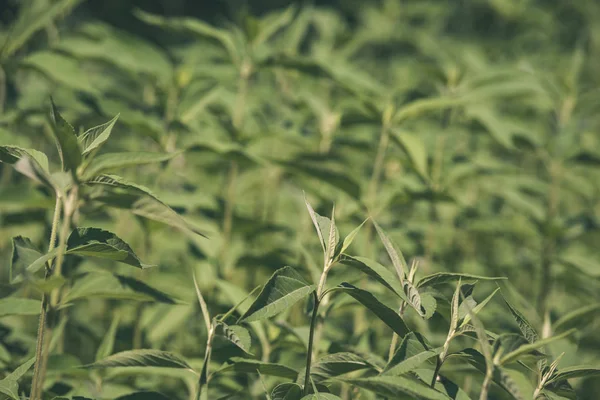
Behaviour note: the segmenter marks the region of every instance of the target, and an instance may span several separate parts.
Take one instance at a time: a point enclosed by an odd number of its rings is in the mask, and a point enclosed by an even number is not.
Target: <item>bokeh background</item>
[[[144,272],[99,261],[68,260],[65,274],[76,286],[79,274],[99,269],[132,276],[180,299],[184,304],[161,304],[118,291],[122,288],[97,286],[71,308],[50,365],[56,393],[93,393],[100,398],[114,398],[135,388],[154,388],[179,399],[189,395],[176,377],[106,377],[100,393],[93,390],[90,377],[69,373],[66,367],[92,362],[99,343],[118,315],[115,349],[154,348],[174,351],[201,365],[206,336],[189,273],[194,270],[212,311],[223,312],[285,264],[319,277],[319,245],[304,205],[303,192],[321,215],[329,215],[335,202],[337,223],[343,235],[371,216],[398,242],[407,259],[419,259],[421,275],[445,270],[509,278],[502,290],[545,330],[571,312],[589,307],[576,322],[577,338],[554,343],[553,356],[566,352],[561,365],[599,364],[600,238],[600,2],[589,0],[551,1],[517,0],[260,1],[124,0],[7,0],[0,2],[0,144],[13,144],[46,152],[55,168],[59,160],[47,122],[50,95],[78,132],[121,114],[104,152],[141,151],[173,155],[161,163],[116,169],[118,174],[150,188],[160,198],[206,232],[210,239],[190,235],[113,210],[86,210],[78,225],[108,228],[127,241],[142,259],[159,267]],[[0,164],[0,296],[40,297],[35,287],[9,284],[10,237],[27,235],[43,249],[49,236],[53,197],[4,164]],[[333,314],[320,346],[325,350],[340,343],[385,355],[390,331],[357,308],[341,306]],[[303,366],[302,343],[308,321],[301,307],[285,315],[286,327],[268,322],[256,342],[256,354],[281,363]],[[32,316],[0,318],[0,371],[9,371],[34,348],[37,319]],[[388,263],[371,225],[364,225],[350,252]],[[517,330],[502,301],[493,301],[480,316],[488,329]],[[263,399],[261,384],[249,378],[238,377],[219,383]],[[592,378],[577,381],[576,390],[582,399],[596,399],[600,384]],[[435,341],[444,339],[446,322],[437,316],[421,327]],[[218,366],[234,352],[225,343],[213,353]],[[331,283],[356,278],[342,267],[332,270]],[[486,297],[496,286],[490,283],[477,295]]]

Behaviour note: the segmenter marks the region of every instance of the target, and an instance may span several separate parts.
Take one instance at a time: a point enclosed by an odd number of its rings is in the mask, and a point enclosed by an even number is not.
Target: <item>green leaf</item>
[[[84,185],[94,189],[99,189],[99,192],[93,193],[91,198],[113,207],[127,209],[136,215],[163,223],[170,226],[190,232],[206,237],[201,231],[187,222],[178,214],[166,204],[160,200],[146,188],[142,186],[127,182],[123,178],[113,175],[101,175],[85,182]]]
[[[373,223],[382,242],[390,258],[395,269],[399,279],[401,283],[403,283],[408,273],[408,267],[403,255],[399,250],[399,249],[388,236],[374,220]]]
[[[518,325],[522,333],[529,343],[533,343],[538,341],[539,336],[536,330],[531,323],[527,320],[525,316],[519,312],[516,308],[509,303],[507,299],[503,296],[505,302]]]
[[[555,336],[535,341],[535,342],[520,346],[519,348],[503,356],[500,361],[500,364],[503,365],[516,361],[522,356],[527,354],[544,346],[555,341],[562,339],[570,335],[576,331],[575,329],[571,329],[571,330]]]
[[[36,315],[40,313],[41,307],[41,302],[37,300],[23,298],[9,297],[4,298],[0,299],[0,317],[3,317],[13,315]]]
[[[485,299],[480,303],[473,307],[471,309],[472,314],[477,315],[493,297],[500,289],[498,288],[493,292]],[[467,313],[461,323],[459,327],[459,328],[463,328],[464,327],[470,322],[472,317],[471,317],[470,313]]]
[[[558,370],[547,382],[548,385],[554,383],[566,380],[568,379],[583,378],[598,376],[600,376],[600,368],[591,366],[574,366]]]
[[[451,398],[448,396],[428,386],[421,381],[403,376],[376,376],[378,377],[355,379],[345,379],[341,381],[373,392],[383,396],[394,398],[403,398],[407,395],[416,399],[439,400],[446,400]]]
[[[12,165],[16,171],[26,176],[34,181],[52,188],[56,191],[60,191],[61,187],[55,180],[49,170],[48,158],[45,154],[33,149],[28,149],[15,146],[0,146],[0,161]]]
[[[304,198],[306,206],[314,226],[317,232],[318,237],[324,253],[326,252],[327,243],[326,242],[321,227],[322,223],[319,223],[319,219],[325,218],[316,213],[308,201],[305,196]]]
[[[169,304],[176,304],[179,302],[169,295],[150,286],[134,278],[121,275],[100,272],[86,273],[83,277],[79,277],[66,295],[63,301],[66,303],[81,299],[90,298],[124,299],[145,302],[157,302]]]
[[[0,393],[4,394],[15,400],[20,400],[19,391],[18,380],[22,378],[24,374],[28,371],[35,362],[35,356],[21,365],[15,370],[0,381]]]
[[[192,367],[184,360],[178,356],[170,352],[157,350],[143,349],[141,350],[134,350],[126,351],[115,354],[93,363],[81,366],[80,368],[89,369],[97,369],[117,367],[156,367],[169,368],[184,369],[193,371]]]
[[[216,28],[198,19],[183,17],[175,17],[167,18],[152,14],[139,10],[135,10],[134,13],[139,19],[149,24],[179,31],[187,31],[205,37],[217,40],[226,49],[234,63],[239,63],[240,55],[233,36],[229,31],[222,29]]]
[[[66,254],[77,255],[84,257],[93,257],[116,261],[130,265],[141,269],[152,267],[152,265],[142,263],[127,243],[112,233],[98,228],[76,228],[70,235],[67,241],[67,249]]]
[[[0,60],[6,60],[25,44],[36,32],[45,28],[60,16],[65,15],[67,11],[77,5],[82,0],[61,0],[49,3],[45,2],[35,2],[34,6],[20,7],[19,17],[14,22],[9,29],[10,33],[5,42],[0,49]]]
[[[454,282],[460,280],[464,283],[481,280],[504,280],[508,278],[504,277],[488,277],[463,273],[459,273],[439,272],[424,277],[419,280],[417,284],[417,288],[427,287],[431,287],[443,284]]]
[[[64,171],[74,170],[81,164],[82,158],[81,150],[75,130],[61,115],[51,99],[52,117],[52,126],[54,135],[57,141],[57,145],[63,166]]]
[[[32,149],[23,148],[16,146],[4,145],[0,147],[0,162],[3,162],[12,165],[16,164],[19,160],[23,158],[28,157],[35,161],[43,171],[49,174],[49,165],[47,156],[43,153],[39,151]]]
[[[102,341],[96,352],[95,361],[101,360],[109,356],[113,352],[116,335],[117,330],[119,322],[119,314],[115,314],[111,322],[111,324]]]
[[[393,140],[405,151],[409,158],[413,168],[426,183],[429,179],[428,168],[428,160],[426,148],[421,139],[416,135],[403,131],[401,132],[393,130],[392,135]]]
[[[100,174],[116,169],[166,161],[182,153],[180,152],[167,153],[131,152],[123,152],[121,153],[109,153],[100,155],[94,158],[90,164],[85,170],[84,179],[91,179]]]
[[[118,397],[114,400],[170,400],[170,398],[158,392],[150,391],[141,391],[137,392]],[[74,397],[74,400],[79,400],[78,398]]]
[[[249,352],[251,345],[251,339],[249,331],[245,328],[241,326],[237,325],[228,325],[223,322],[219,322],[216,324],[220,331],[216,331],[223,336],[232,343],[248,354],[252,354]]]
[[[263,362],[258,360],[241,358],[237,357],[233,357],[229,360],[230,364],[215,372],[218,374],[230,372],[243,373],[259,373],[264,375],[273,376],[289,379],[297,379],[298,371],[284,365],[280,364]]]
[[[265,285],[255,301],[239,320],[249,322],[271,317],[285,310],[315,290],[315,287],[306,282],[302,276],[291,267],[287,266],[276,271]]]
[[[406,325],[398,313],[382,303],[370,292],[358,288],[348,283],[344,282],[332,290],[341,290],[351,296],[366,307],[401,337],[403,337],[411,331]]]
[[[99,149],[109,138],[111,134],[113,128],[116,122],[119,117],[118,113],[114,118],[109,121],[105,123],[89,129],[82,134],[78,138],[79,145],[82,150],[82,155],[86,156],[93,151]]]
[[[577,326],[581,327],[590,321],[590,316],[595,315],[600,309],[600,303],[594,303],[574,310],[568,313],[557,320],[554,324],[554,331],[558,333]]]
[[[492,378],[494,383],[495,383],[508,393],[512,395],[516,400],[524,400],[525,398],[521,393],[519,389],[510,376],[500,366],[495,366],[494,369]],[[460,352],[451,354],[447,357],[457,357],[464,360],[477,369],[480,373],[485,374],[486,372],[486,360],[483,354],[472,348],[468,348]]]
[[[315,394],[310,394],[301,398],[301,400],[341,400],[341,398],[336,395],[329,393],[319,393]]]
[[[584,255],[578,254],[564,254],[559,256],[560,261],[565,265],[576,269],[586,275],[591,277],[596,278],[600,277],[600,264],[597,260],[592,257]]]
[[[31,240],[22,236],[12,237],[12,246],[13,248],[10,266],[9,267],[9,281],[12,283],[16,282],[19,277],[26,271],[28,267],[41,257],[43,256],[32,243]]]
[[[333,377],[342,375],[350,372],[367,369],[376,369],[373,365],[362,357],[352,353],[346,352],[329,354],[323,357],[315,364],[311,367],[311,375],[316,383]]]
[[[344,255],[340,260],[343,264],[357,269],[374,279],[390,290],[403,300],[410,304],[409,300],[406,296],[403,288],[399,281],[392,271],[375,261],[362,257],[355,257]]]
[[[271,400],[297,400],[301,398],[303,393],[302,388],[299,384],[287,382],[278,385],[274,388],[271,394]]]
[[[366,222],[368,220],[365,220],[357,227],[352,231],[344,238],[341,248],[337,254],[341,254],[345,252],[349,247],[362,227]]]
[[[411,372],[425,362],[441,353],[442,347],[433,349],[425,343],[424,339],[421,335],[411,332],[405,336],[392,358],[382,373],[382,375],[397,376]]]

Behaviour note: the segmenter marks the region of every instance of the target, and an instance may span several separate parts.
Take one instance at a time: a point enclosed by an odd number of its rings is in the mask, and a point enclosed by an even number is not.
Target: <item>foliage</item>
[[[338,7],[306,5],[233,7],[224,19],[193,16],[200,6],[174,1],[170,12],[133,8],[133,2],[105,2],[106,11],[117,4],[123,19],[94,15],[92,2],[68,0],[29,0],[13,4],[0,31],[0,333],[0,399],[288,399],[594,399],[600,388],[599,296],[600,123],[597,67],[600,61],[600,5],[590,1],[553,2],[472,0],[467,2],[408,1],[327,2]]]

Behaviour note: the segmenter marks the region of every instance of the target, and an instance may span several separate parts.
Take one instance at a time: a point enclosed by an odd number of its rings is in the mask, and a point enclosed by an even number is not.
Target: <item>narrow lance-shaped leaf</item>
[[[20,16],[9,29],[10,35],[4,38],[4,42],[0,48],[0,60],[6,60],[20,48],[38,31],[43,29],[51,24],[54,19],[66,13],[67,11],[83,0],[59,0],[59,1],[48,3],[48,7],[41,8],[22,7]]]
[[[522,314],[511,304],[508,301],[505,297],[503,297],[505,302],[518,325],[525,338],[531,343],[538,342],[539,336],[536,330],[523,314]]]
[[[93,151],[99,149],[109,138],[113,128],[119,116],[119,114],[109,121],[105,123],[89,129],[77,138],[82,151],[82,155],[86,156]]]
[[[31,367],[35,362],[35,356],[21,365],[15,370],[0,381],[0,393],[10,397],[11,399],[16,400],[20,400],[18,382],[23,376]]]
[[[543,339],[521,346],[517,349],[507,354],[500,359],[500,364],[504,365],[511,362],[518,360],[522,356],[531,352],[537,349],[553,342],[564,338],[572,334],[577,330],[573,329],[555,336]]]
[[[343,379],[341,381],[373,392],[391,398],[403,398],[407,395],[415,399],[436,400],[448,400],[450,397],[428,386],[421,381],[407,377],[401,376],[377,376],[377,377],[353,379]]]
[[[318,221],[318,217],[320,217],[314,210],[306,198],[307,197],[304,197],[305,203],[310,216],[314,226],[317,232],[318,237],[324,253],[326,252],[326,246],[327,246]]]
[[[390,290],[403,300],[410,304],[409,300],[406,296],[403,288],[394,274],[394,273],[382,265],[370,259],[362,257],[355,257],[344,255],[340,260],[343,264],[357,269],[374,279]]]
[[[600,376],[600,367],[586,366],[574,366],[572,367],[564,368],[557,371],[547,383],[550,384],[568,379],[583,378],[591,377]]]
[[[494,296],[500,289],[498,288],[493,292],[485,299],[470,310],[474,315],[477,315]],[[462,321],[459,328],[463,328],[464,327],[471,321],[471,317],[470,313],[467,313],[467,314]]]
[[[401,337],[403,337],[411,331],[406,325],[398,313],[382,303],[370,292],[358,288],[348,283],[344,282],[332,290],[340,290],[348,294],[371,311],[382,321]]]
[[[557,320],[554,324],[554,331],[557,333],[576,326],[581,326],[590,320],[590,316],[597,314],[600,310],[600,303],[594,303],[574,310],[568,313]]]
[[[85,365],[80,368],[93,369],[120,367],[152,367],[173,368],[184,369],[193,371],[192,367],[184,360],[178,356],[170,352],[157,350],[143,349],[141,350],[133,350],[121,352],[90,364]]]
[[[383,371],[382,375],[398,376],[410,372],[424,363],[427,362],[442,352],[442,347],[433,349],[429,345],[425,343],[424,338],[416,333],[412,332],[406,335],[390,361]]]
[[[7,297],[0,299],[0,317],[8,316],[13,315],[36,315],[40,313],[41,306],[41,302],[38,300],[24,298],[10,297]]]
[[[373,223],[384,246],[390,258],[395,269],[399,279],[401,283],[404,283],[408,270],[407,264],[402,254],[397,247],[389,237],[374,220]]]
[[[375,370],[374,366],[362,357],[352,353],[345,352],[329,354],[321,358],[311,369],[311,375],[316,383],[317,382],[333,377],[342,375],[350,372],[367,369],[371,369]]]
[[[84,179],[90,179],[102,173],[121,168],[167,161],[180,154],[182,152],[164,153],[132,152],[123,152],[121,153],[112,153],[102,154],[94,158],[90,164],[85,170]]]
[[[338,255],[342,254],[347,250],[362,227],[366,222],[368,220],[364,220],[361,224],[348,234],[344,239],[339,250],[336,255]]]
[[[72,232],[67,241],[67,250],[66,254],[70,254],[88,257],[96,257],[121,262],[139,268],[147,268],[152,266],[141,262],[128,244],[114,234],[110,232],[97,228],[77,228]]]
[[[110,326],[103,339],[96,353],[95,357],[95,361],[101,360],[109,356],[113,352],[116,335],[120,317],[118,313],[113,317]]]
[[[82,158],[81,150],[75,130],[62,116],[58,111],[53,101],[51,99],[52,117],[52,122],[53,132],[57,141],[58,150],[63,164],[63,168],[65,171],[74,170],[81,164]]]
[[[402,132],[394,131],[392,135],[393,140],[406,152],[414,169],[423,180],[428,181],[429,177],[428,170],[428,159],[426,149],[421,139],[415,135],[407,132]]]
[[[214,373],[219,374],[230,372],[256,373],[258,372],[263,375],[274,376],[289,379],[295,379],[298,375],[298,371],[284,365],[280,364],[263,362],[258,360],[241,358],[237,357],[233,357],[227,361],[231,363]]]
[[[263,289],[255,301],[239,320],[249,322],[271,317],[281,312],[290,307],[316,289],[314,286],[307,283],[302,276],[291,267],[287,266],[276,271],[265,285]]]
[[[417,288],[427,287],[431,287],[460,280],[464,282],[469,282],[483,280],[504,280],[508,278],[504,277],[489,277],[469,274],[461,273],[457,273],[439,272],[421,278],[417,284]]]
[[[100,191],[92,194],[91,198],[113,207],[127,209],[136,215],[163,223],[173,227],[205,236],[200,230],[187,222],[183,218],[167,205],[159,199],[147,188],[126,181],[122,178],[114,175],[101,175],[84,182],[84,185],[92,189],[100,189]]]
[[[81,299],[90,298],[125,299],[134,301],[149,302],[157,302],[169,304],[176,304],[179,302],[171,296],[141,281],[131,277],[115,274],[99,272],[90,272],[81,277],[79,276],[63,300],[66,302],[70,302]]]

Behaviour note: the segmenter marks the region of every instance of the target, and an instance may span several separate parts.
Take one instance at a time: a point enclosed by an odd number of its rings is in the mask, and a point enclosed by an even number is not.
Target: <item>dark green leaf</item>
[[[416,399],[439,400],[448,400],[448,396],[436,390],[431,388],[422,382],[408,377],[400,376],[378,376],[378,377],[355,379],[346,379],[341,381],[355,386],[369,390],[380,395],[392,398],[402,398],[408,395]]]
[[[481,280],[501,280],[508,279],[505,277],[488,277],[469,274],[462,273],[458,273],[438,272],[421,278],[417,284],[417,288],[426,287],[431,287],[460,280],[464,283]]]
[[[352,353],[343,352],[341,353],[337,353],[329,354],[323,357],[315,364],[311,367],[311,375],[316,383],[333,377],[339,376],[350,372],[367,369],[374,369],[375,367],[369,362],[362,357]]]
[[[348,283],[345,282],[333,290],[341,290],[348,294],[365,306],[402,338],[410,331],[398,313],[382,303],[370,292],[358,288]]]
[[[53,101],[51,101],[52,113],[52,122],[53,132],[56,139],[60,156],[63,164],[63,168],[65,171],[74,170],[81,164],[82,158],[81,149],[74,129],[60,114]]]
[[[121,352],[90,364],[85,365],[80,368],[89,369],[96,369],[118,367],[153,367],[172,368],[193,370],[185,360],[170,352],[156,350],[144,349],[142,350],[133,350]]]
[[[442,347],[433,349],[425,343],[424,339],[421,335],[411,332],[405,336],[392,358],[381,374],[386,375],[395,376],[404,374],[410,372],[424,363],[441,353]]]
[[[192,232],[204,236],[202,232],[187,222],[178,214],[166,204],[160,200],[145,187],[127,182],[123,178],[113,175],[101,175],[83,183],[88,187],[101,189],[98,193],[94,193],[92,198],[103,203],[113,207],[128,209],[136,215],[163,223],[182,230]]]
[[[82,155],[87,155],[93,151],[98,149],[107,141],[116,122],[120,115],[116,115],[113,119],[105,123],[95,127],[89,129],[82,134],[78,138],[79,145],[82,150]]]
[[[247,359],[236,357],[234,357],[229,360],[230,364],[215,372],[218,374],[230,372],[245,373],[259,373],[264,375],[280,377],[288,379],[295,379],[299,372],[282,364],[268,363],[252,359]]]
[[[271,317],[281,312],[290,307],[316,289],[314,286],[307,283],[302,276],[295,271],[292,267],[284,267],[275,272],[267,282],[255,301],[239,320],[249,322]]]
[[[94,257],[116,261],[140,268],[148,268],[153,266],[142,263],[127,243],[112,233],[98,228],[76,228],[70,235],[67,241],[67,250],[66,254],[78,255],[84,257]]]

